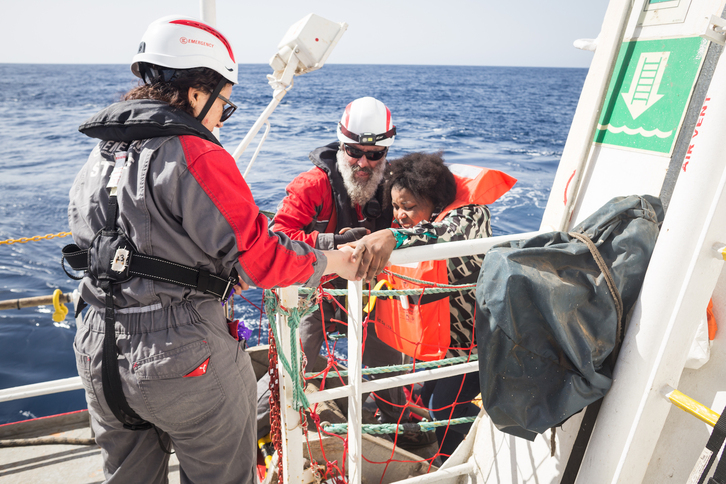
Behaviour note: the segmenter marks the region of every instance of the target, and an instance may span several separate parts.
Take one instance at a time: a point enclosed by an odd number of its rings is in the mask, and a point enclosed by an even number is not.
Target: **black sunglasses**
[[[378,151],[364,151],[344,143],[344,149],[346,154],[352,158],[358,159],[364,156],[370,161],[377,161],[383,158],[387,154],[388,148]]]
[[[229,104],[229,106],[225,108],[220,119],[220,122],[223,122],[230,118],[237,108],[237,106],[228,99],[218,93],[218,98],[225,102],[227,104]]]

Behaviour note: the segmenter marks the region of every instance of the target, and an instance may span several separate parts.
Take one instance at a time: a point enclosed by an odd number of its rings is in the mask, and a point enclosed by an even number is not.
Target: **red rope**
[[[269,347],[268,351],[270,383],[269,385],[270,393],[269,401],[270,405],[270,428],[271,440],[275,449],[278,453],[278,483],[283,482],[283,460],[282,437],[280,408],[279,379],[279,375],[276,367],[277,357],[277,352],[276,343],[273,332],[269,331]],[[267,471],[272,473],[272,468]]]
[[[345,477],[347,458],[343,458],[342,462],[334,461],[329,461],[322,444],[322,435],[331,436],[342,440],[343,446],[343,457],[348,455],[348,438],[327,432],[320,425],[320,417],[316,414],[317,404],[309,409],[309,415],[320,437],[319,442],[321,452],[326,464],[323,479],[330,479],[337,484],[343,484],[347,482]],[[271,435],[273,444],[278,453],[278,482],[282,482],[283,469],[282,442],[280,419],[279,394],[279,379],[276,368],[270,368],[270,405]],[[321,286],[317,290],[316,298],[320,307],[325,345],[328,355],[326,367],[309,379],[323,377],[319,389],[324,390],[328,373],[332,370],[338,373],[338,377],[343,384],[343,378],[339,375],[338,360],[334,355],[335,345],[331,348],[328,338],[328,330],[322,304],[323,300],[331,301],[334,306],[340,308],[347,314],[346,309],[335,297],[331,295]],[[431,457],[417,461],[411,461],[394,459],[399,433],[395,432],[393,440],[393,448],[390,458],[384,462],[375,462],[361,456],[366,462],[386,465],[381,479],[383,483],[389,465],[394,462],[404,463],[419,462],[428,462],[430,469],[436,457],[442,455],[440,446],[436,453]],[[373,397],[377,400],[383,401],[393,406],[405,409],[412,405],[426,407],[425,403],[420,401],[420,396],[414,404],[413,392],[409,390],[406,394],[406,403],[402,405],[392,404],[373,392]],[[274,335],[270,330],[269,335],[270,350],[269,355],[271,366],[277,359],[277,351]],[[305,412],[301,412],[301,418],[305,431],[309,457],[314,466],[318,465],[312,457],[311,445],[308,436]],[[366,313],[362,326],[363,337],[361,342],[365,351],[365,343],[369,321],[375,324],[375,320],[369,320],[370,315]],[[440,411],[450,408],[450,418],[456,405],[466,403],[453,401],[454,403],[433,411]],[[424,294],[426,288],[434,287],[439,284],[432,283],[428,285],[418,284],[423,286],[420,297]],[[470,348],[449,348],[452,349],[469,350],[470,355],[475,345],[472,341]],[[336,324],[347,325],[347,322],[331,319]],[[401,424],[401,420],[407,412],[401,412],[397,426]],[[462,384],[459,389],[458,397],[463,387],[463,377]],[[447,426],[445,434],[449,432]],[[414,372],[416,362],[414,359]]]

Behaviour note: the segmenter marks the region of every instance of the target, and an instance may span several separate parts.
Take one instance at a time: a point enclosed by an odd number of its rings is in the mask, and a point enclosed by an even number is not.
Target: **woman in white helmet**
[[[333,272],[354,279],[357,266],[351,261],[350,252],[322,251],[270,232],[234,162],[212,134],[236,109],[230,98],[233,84],[237,83],[237,66],[230,43],[216,30],[191,18],[167,17],[152,23],[144,35],[131,69],[144,83],[126,94],[124,100],[105,109],[80,126],[81,132],[100,140],[74,182],[70,194],[69,221],[75,243],[63,249],[65,258],[72,268],[86,271],[79,286],[82,298],[90,307],[77,331],[74,347],[96,438],[103,451],[106,482],[167,483],[169,453],[173,447],[179,459],[181,483],[226,483],[255,482],[255,379],[249,358],[228,330],[223,305],[235,283],[266,288],[296,284],[317,286],[322,275]]]

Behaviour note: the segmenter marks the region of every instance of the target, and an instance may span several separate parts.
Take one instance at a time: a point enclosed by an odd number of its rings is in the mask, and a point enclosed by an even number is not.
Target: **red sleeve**
[[[244,271],[257,287],[266,288],[296,284],[302,284],[313,276],[317,259],[315,252],[303,244],[279,237],[268,230],[266,217],[259,212],[251,193],[232,157],[223,148],[193,136],[181,136],[180,140],[186,158],[189,171],[231,227],[234,233],[238,251],[238,259]]]
[[[285,189],[287,194],[278,207],[274,220],[273,231],[281,232],[294,240],[300,240],[315,248],[320,231],[313,230],[306,233],[304,229],[314,223],[327,223],[333,214],[333,199],[332,192],[328,178],[324,171],[317,167],[314,168],[297,176]]]

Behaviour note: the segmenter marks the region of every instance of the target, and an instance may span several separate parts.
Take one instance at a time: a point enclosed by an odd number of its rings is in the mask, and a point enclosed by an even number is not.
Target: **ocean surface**
[[[586,74],[586,69],[365,65],[330,65],[299,78],[270,119],[272,130],[247,180],[261,209],[273,211],[283,196],[286,184],[311,166],[307,154],[313,149],[336,140],[335,128],[345,106],[356,97],[374,96],[389,106],[398,134],[388,159],[416,151],[443,151],[446,161],[499,169],[519,179],[513,190],[491,206],[494,236],[538,229]],[[76,130],[91,115],[117,100],[137,82],[126,65],[40,65],[0,64],[0,241],[68,231],[67,215],[68,193],[75,176],[96,143]],[[77,376],[72,346],[76,326],[70,318],[58,324],[51,319],[52,307],[0,311],[0,389]],[[60,269],[60,249],[72,240],[68,237],[0,246],[0,300],[51,295],[56,288],[69,293],[78,285]],[[223,127],[220,140],[231,153],[272,98],[265,76],[272,72],[268,65],[240,65],[240,84],[234,88],[232,99],[240,108]],[[86,408],[83,392],[77,391],[0,403],[0,424]],[[235,297],[236,311],[255,331],[266,343],[266,320],[253,305],[261,306],[261,290],[249,290],[245,295],[254,305]],[[260,134],[237,164],[243,172],[257,144]]]

